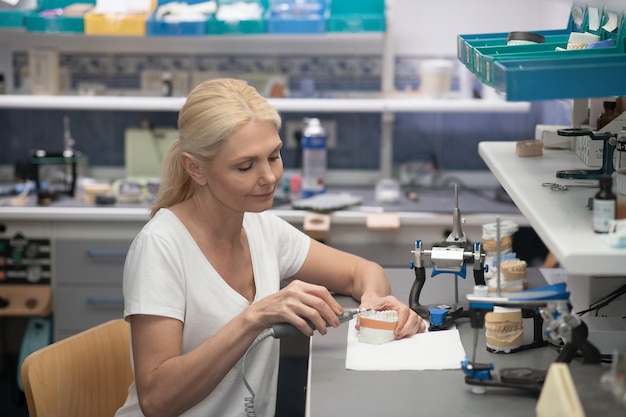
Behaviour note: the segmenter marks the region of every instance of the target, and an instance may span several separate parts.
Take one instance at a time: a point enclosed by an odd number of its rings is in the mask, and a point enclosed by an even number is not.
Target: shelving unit
[[[543,157],[529,158],[516,157],[515,150],[516,144],[512,142],[480,142],[479,147],[479,154],[537,233],[559,261],[565,269],[579,275],[625,276],[626,272],[626,249],[614,249],[604,242],[602,236],[593,232],[591,221],[591,212],[587,207],[587,200],[597,192],[596,188],[572,188],[565,192],[557,192],[541,185],[545,182],[555,182],[566,183],[567,180],[557,179],[555,175],[558,169],[568,169],[589,168],[570,150],[544,150]]]
[[[78,34],[47,34],[18,31],[0,31],[0,59],[2,55],[10,57],[13,51],[24,51],[37,48],[53,48],[62,53],[161,53],[181,54],[181,45],[185,45],[183,55],[191,56],[195,54],[226,55],[254,54],[261,50],[267,56],[309,55],[365,55],[380,54],[382,59],[381,84],[383,93],[380,97],[366,98],[298,99],[270,99],[271,103],[281,112],[350,113],[377,113],[381,114],[380,149],[380,177],[391,177],[393,172],[393,133],[394,113],[401,112],[471,113],[489,112],[494,113],[527,113],[530,108],[529,102],[509,103],[499,100],[481,100],[459,99],[439,100],[394,96],[395,55],[393,49],[392,6],[388,3],[386,14],[386,32],[334,33],[289,36],[268,34],[249,36],[155,37],[121,36],[89,36]],[[25,109],[117,110],[124,111],[178,111],[186,100],[181,97],[168,98],[134,96],[31,96],[10,94],[0,97],[0,108]],[[12,85],[12,68],[2,68],[2,62],[11,63],[11,59],[0,60],[0,71],[4,71],[7,85]]]
[[[479,154],[537,233],[567,272],[568,286],[575,309],[583,309],[626,282],[626,249],[612,248],[598,235],[593,232],[591,221],[591,212],[587,207],[588,200],[597,191],[592,188],[572,188],[566,192],[555,192],[541,185],[545,182],[568,182],[555,177],[558,169],[588,168],[571,150],[544,150],[543,157],[517,158],[515,151],[516,144],[509,142],[480,142]],[[600,65],[596,55],[585,58],[582,53],[575,59],[576,65],[570,65],[573,60],[560,60],[554,57],[523,59],[506,63],[510,70],[505,74],[510,80],[519,80],[524,85],[531,100],[546,100],[556,98],[575,98],[572,117],[574,127],[587,115],[589,97],[626,94],[626,85],[623,80],[616,82],[616,76],[624,71],[607,75],[617,67]],[[612,0],[596,0],[588,2],[588,6],[596,6],[602,10],[619,7],[623,8],[623,4]],[[624,45],[620,44],[612,57],[603,57],[608,62],[626,63],[626,55],[623,51]],[[623,317],[626,313],[626,304],[618,302],[610,306],[608,315]],[[496,82],[496,88],[505,93],[512,101],[518,97],[518,90],[514,91]],[[542,88],[553,83],[555,77],[561,80],[553,86]],[[535,71],[539,67],[550,71]],[[459,49],[459,57],[464,55]],[[504,63],[496,63],[499,68]]]
[[[508,100],[515,101],[543,100],[569,98],[575,99],[626,94],[626,86],[623,75],[626,70],[626,21],[623,16],[626,10],[622,0],[592,0],[585,2],[573,2],[568,27],[562,30],[540,31],[535,32],[545,36],[545,43],[519,45],[508,45],[507,32],[486,34],[457,35],[457,55],[460,61],[484,83],[505,94]],[[568,48],[569,32],[591,33],[598,36],[601,41],[612,40],[615,46],[588,49]]]
[[[572,188],[568,191],[552,191],[541,184],[545,182],[568,182],[555,177],[557,169],[569,169],[586,168],[580,159],[571,151],[563,150],[544,150],[543,157],[525,158],[516,157],[514,142],[481,142],[478,147],[480,155],[524,216],[567,273],[567,285],[571,295],[570,299],[576,312],[583,310],[626,282],[626,249],[611,248],[601,237],[593,232],[591,221],[591,212],[587,207],[587,200],[596,193],[597,189],[591,188]],[[626,313],[626,305],[618,301],[601,312],[610,316],[623,317]]]
[[[336,98],[330,99],[269,99],[270,103],[282,112],[349,112],[368,113],[397,112],[432,112],[445,113],[449,112],[478,113],[483,112],[504,113],[527,112],[531,106],[528,102],[512,103],[500,100],[456,99],[443,100],[439,99],[399,98]],[[181,97],[100,96],[45,96],[23,95],[5,95],[0,97],[0,108],[29,109],[110,110],[135,111],[178,111],[184,103],[185,98]]]

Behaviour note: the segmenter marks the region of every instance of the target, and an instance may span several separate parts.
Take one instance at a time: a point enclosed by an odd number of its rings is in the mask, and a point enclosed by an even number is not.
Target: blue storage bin
[[[40,0],[37,10],[29,12],[25,17],[25,26],[27,31],[52,33],[59,32],[84,33],[84,17],[71,17],[59,15],[45,15],[41,12],[64,8],[77,2],[70,0]],[[81,0],[81,3],[94,4],[95,6],[96,0]]]
[[[385,11],[385,0],[332,0],[330,4],[330,12],[327,21],[327,32],[370,32],[372,31],[384,32],[386,28]]]
[[[172,2],[178,2],[178,0],[159,0],[156,9],[146,21],[146,36],[204,36],[207,31],[207,22],[214,14],[207,15],[202,20],[170,22],[156,18],[159,7]],[[188,0],[184,3],[191,4],[203,3],[206,0]]]
[[[327,6],[327,0],[307,0],[303,1],[287,0],[270,0],[266,16],[268,33],[283,34],[318,34],[326,32]]]
[[[609,71],[624,70],[622,61],[626,55],[626,30],[624,22],[624,10],[612,10],[607,7],[597,7],[599,22],[598,28],[591,28],[589,24],[592,11],[586,8],[582,14],[579,7],[572,7],[567,29],[552,31],[534,31],[545,36],[545,42],[525,45],[506,45],[507,33],[468,35],[459,35],[457,45],[457,56],[480,81],[505,93],[508,100],[515,101],[560,98],[570,98],[589,97],[590,91],[597,91],[596,96],[601,96],[622,94],[624,87],[623,75],[617,76]],[[571,32],[589,32],[599,36],[601,40],[612,40],[616,46],[592,49],[555,50],[556,46],[565,49]],[[589,74],[586,62],[593,63],[596,73],[594,77]],[[600,83],[607,87],[603,89],[595,87],[588,88],[581,85],[596,85]],[[613,18],[617,28],[607,28],[606,24]],[[557,82],[558,74],[560,68],[561,79]]]
[[[264,18],[267,8],[267,0],[218,0],[218,10],[217,14],[207,20],[206,31],[208,35],[245,35],[267,33],[267,27]],[[220,9],[226,7],[233,7],[238,3],[247,3],[252,5],[248,7],[258,8],[260,11],[260,16],[256,18],[234,20],[226,19],[222,19],[220,15]]]

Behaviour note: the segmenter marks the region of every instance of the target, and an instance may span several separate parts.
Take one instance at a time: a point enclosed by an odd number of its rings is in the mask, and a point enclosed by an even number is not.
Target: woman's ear
[[[200,185],[204,185],[206,183],[201,167],[193,156],[187,152],[183,152],[181,155],[181,161],[184,168],[188,174],[194,181]]]

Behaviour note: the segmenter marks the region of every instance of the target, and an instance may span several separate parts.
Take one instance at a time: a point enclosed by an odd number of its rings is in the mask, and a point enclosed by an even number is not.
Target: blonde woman
[[[397,310],[400,317],[395,337],[402,338],[424,330],[424,323],[410,308],[390,295],[390,285],[383,269],[377,264],[319,243],[266,210],[271,209],[274,191],[283,173],[279,132],[281,121],[277,111],[253,88],[243,81],[231,79],[216,79],[199,84],[189,95],[178,117],[179,139],[173,144],[165,160],[159,192],[151,212],[151,218],[132,243],[124,269],[125,317],[131,324],[133,362],[135,377],[126,402],[117,413],[116,417],[161,416],[243,416],[246,392],[241,373],[242,357],[261,332],[278,322],[289,322],[305,334],[313,335],[307,319],[324,335],[328,326],[339,326],[337,315],[343,311],[330,292],[352,296],[365,308]],[[258,416],[273,416],[275,410],[279,352],[278,340],[267,338],[247,356],[246,375],[256,392],[255,409]],[[281,290],[280,281],[285,280],[290,283]]]

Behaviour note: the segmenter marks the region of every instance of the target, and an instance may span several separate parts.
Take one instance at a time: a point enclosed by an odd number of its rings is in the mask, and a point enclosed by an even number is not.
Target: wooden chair
[[[25,358],[21,372],[28,409],[30,417],[49,417],[53,416],[74,417],[112,417],[125,400],[128,393],[128,388],[134,378],[130,362],[130,327],[123,319],[116,319],[99,325],[35,351]]]

